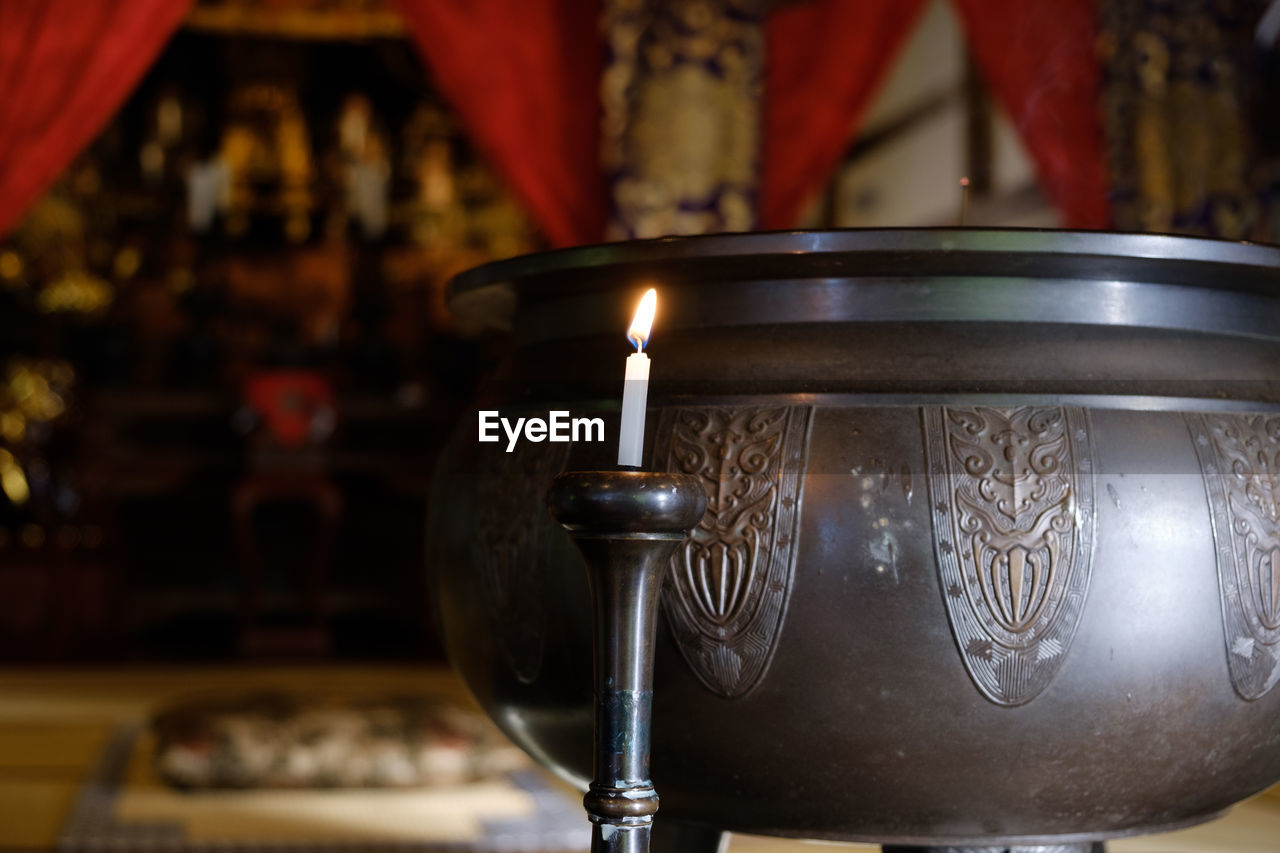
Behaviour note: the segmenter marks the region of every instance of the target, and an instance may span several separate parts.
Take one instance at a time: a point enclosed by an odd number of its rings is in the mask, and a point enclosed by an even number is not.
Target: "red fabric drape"
[[[0,4],[0,236],[9,230],[38,196],[101,129],[136,84],[186,14],[192,0],[3,0]]]
[[[486,156],[522,200],[551,243],[560,246],[597,241],[602,237],[606,209],[604,181],[599,166],[600,78],[603,51],[598,0],[396,0],[438,86],[460,116],[474,144]]]
[[[1064,225],[1079,228],[1107,228],[1110,218],[1104,142],[1100,113],[1101,71],[1095,55],[1096,22],[1094,0],[954,0],[966,28],[968,41],[987,82],[1010,115],[1035,162],[1046,193],[1063,215]]]
[[[924,5],[923,0],[815,0],[779,7],[766,22],[766,71],[763,140],[763,169],[761,178],[759,220],[762,229],[794,228],[805,204],[830,177],[855,134],[858,121],[872,99]]]

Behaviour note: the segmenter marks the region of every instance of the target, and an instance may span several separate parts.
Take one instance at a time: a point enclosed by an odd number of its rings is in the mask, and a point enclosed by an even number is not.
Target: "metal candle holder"
[[[650,724],[656,619],[663,580],[670,556],[705,513],[707,498],[699,479],[691,475],[633,471],[566,472],[555,478],[548,495],[548,506],[555,519],[569,531],[586,562],[593,599],[595,710],[594,779],[583,801],[593,826],[592,853],[646,853],[659,800],[650,778]]]

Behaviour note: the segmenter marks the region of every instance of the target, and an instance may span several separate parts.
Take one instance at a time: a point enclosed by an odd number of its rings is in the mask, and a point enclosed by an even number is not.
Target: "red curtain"
[[[1101,70],[1095,54],[1096,25],[1094,0],[954,0],[967,32],[968,41],[986,81],[1010,115],[1037,166],[1043,188],[1063,216],[1065,226],[1077,228],[1107,228],[1110,221],[1108,186],[1100,111]]]
[[[438,86],[460,116],[472,140],[523,201],[551,243],[560,246],[598,241],[602,236],[605,217],[605,187],[600,168],[600,105],[599,83],[603,54],[598,0],[396,0]]]
[[[772,13],[766,24],[766,71],[763,140],[763,171],[761,179],[759,221],[762,229],[794,228],[806,203],[827,182],[856,132],[858,121],[871,101],[924,5],[923,0],[814,0],[782,6]]]
[[[0,236],[9,231],[35,199],[92,139],[119,107],[186,14],[192,0],[3,0],[0,4]]]

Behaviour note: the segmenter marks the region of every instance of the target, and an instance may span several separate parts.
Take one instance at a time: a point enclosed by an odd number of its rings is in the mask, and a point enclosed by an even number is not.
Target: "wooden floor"
[[[398,690],[437,691],[463,697],[462,688],[450,674],[438,669],[363,666],[344,668],[268,668],[57,670],[0,670],[0,849],[51,850],[79,787],[97,760],[108,737],[120,724],[145,721],[153,708],[176,697],[206,692],[235,692],[269,688],[326,692],[338,685],[355,694]],[[1112,853],[1280,853],[1280,794],[1273,790],[1242,805],[1223,820],[1181,832],[1112,842]],[[729,853],[813,853],[812,843],[734,836]],[[850,844],[849,850],[875,849]]]

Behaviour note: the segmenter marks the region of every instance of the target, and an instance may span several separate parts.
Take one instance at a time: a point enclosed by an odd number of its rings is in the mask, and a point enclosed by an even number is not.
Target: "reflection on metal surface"
[[[1204,475],[1213,525],[1230,675],[1236,691],[1245,699],[1256,700],[1268,692],[1280,678],[1280,416],[1261,414],[1186,415]]]
[[[474,563],[480,570],[481,587],[494,636],[507,663],[520,681],[532,684],[541,669],[545,631],[544,594],[540,588],[540,563],[547,559],[542,532],[550,524],[544,506],[544,496],[553,478],[566,467],[570,443],[519,444],[510,454],[493,449],[478,456],[476,515],[470,545]]]
[[[981,692],[998,705],[1020,705],[1038,696],[1056,672],[1073,638],[1083,607],[1091,569],[1094,520],[1093,469],[1090,433],[1086,411],[1073,407],[1023,407],[1014,409],[931,407],[924,411],[936,551],[947,612],[966,667]]]
[[[698,678],[716,694],[732,699],[748,693],[765,675],[780,633],[793,580],[796,536],[811,414],[809,406],[779,407],[684,408],[664,410],[656,447],[666,449],[665,469],[698,475],[709,495],[706,515],[674,558],[670,579],[664,590],[664,610],[681,651]]]

